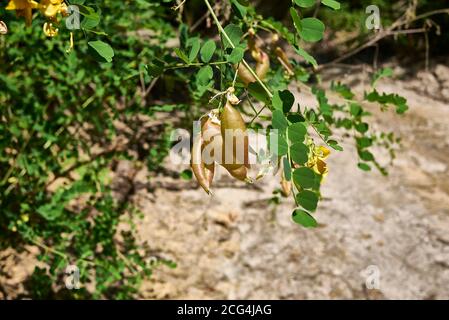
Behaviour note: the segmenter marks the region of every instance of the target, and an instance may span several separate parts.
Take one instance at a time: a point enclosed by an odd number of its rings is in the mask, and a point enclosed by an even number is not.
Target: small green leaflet
[[[232,43],[232,44],[225,38],[227,37],[222,36],[223,42],[225,49],[230,48],[236,47],[240,42],[241,37],[242,39],[243,33],[240,27],[234,24],[228,24],[224,29],[224,30],[228,36]]]
[[[380,94],[376,91],[378,90],[374,90],[370,93],[365,95],[365,99],[366,99],[370,102],[377,102],[381,104],[386,106],[389,104],[396,106],[396,113],[401,114],[405,113],[409,108],[407,104],[407,100],[403,97],[397,94],[388,94],[384,93]]]
[[[270,151],[277,155],[279,157],[287,154],[288,152],[288,145],[285,139],[282,135],[277,132],[270,132]]]
[[[302,57],[315,68],[319,67],[318,66],[317,62],[313,56],[312,56],[303,49],[295,46],[294,48],[295,48],[296,53]]]
[[[213,70],[211,66],[207,65],[206,65],[199,70],[197,74],[197,80],[199,85],[204,86],[208,85],[210,80],[213,78]]]
[[[204,63],[208,63],[211,59],[216,49],[216,45],[214,41],[212,40],[207,40],[209,41],[205,42],[201,49],[200,53],[201,59]]]
[[[307,212],[300,209],[296,209],[292,214],[292,218],[294,222],[301,225],[306,228],[314,228],[318,225],[315,219],[308,213]]]
[[[244,55],[244,49],[241,47],[237,47],[233,49],[227,60],[231,63],[233,64],[237,64],[238,63],[243,59]]]
[[[300,167],[302,168],[295,169],[293,173],[293,180],[296,185],[302,188],[307,189],[312,188],[316,188],[317,184],[317,181],[315,173],[310,168],[304,167]]]
[[[305,18],[300,21],[301,26],[301,30],[299,32],[300,37],[305,41],[310,42],[316,42],[322,39],[324,35],[325,27],[325,25],[319,20],[315,18]]]
[[[273,113],[272,120],[272,125],[274,129],[277,129],[282,132],[285,132],[289,124],[283,112],[279,110],[275,110]]]
[[[189,47],[191,47],[188,58],[188,60],[190,63],[194,61],[196,58],[200,50],[201,45],[200,43],[200,39],[197,37],[193,38],[190,38],[187,43]]]
[[[299,6],[300,7],[306,8],[311,7],[316,3],[316,0],[294,0],[295,4]]]
[[[288,127],[288,137],[291,143],[294,143],[303,142],[306,134],[307,134],[307,129],[304,125],[303,123],[299,122],[293,124]]]
[[[242,3],[237,0],[231,0],[231,3],[233,7],[237,12],[239,14],[240,18],[244,18],[246,16],[247,12],[247,6],[242,4]]]
[[[177,56],[187,64],[191,63],[189,61],[189,60],[188,56],[179,48],[175,48],[174,50]]]
[[[378,80],[385,77],[391,77],[393,74],[393,70],[390,68],[384,68],[382,69],[377,71],[373,76],[371,86],[374,87],[376,86]]]
[[[370,171],[371,169],[371,168],[368,164],[364,163],[358,163],[358,168],[359,168],[364,171]]]
[[[273,106],[275,109],[283,111],[284,113],[288,113],[291,109],[294,103],[295,99],[294,95],[288,90],[285,90],[281,91],[276,91],[273,96],[272,101]]]
[[[333,0],[321,0],[321,3],[335,10],[339,10],[341,8],[341,4],[337,1]]]
[[[317,209],[317,205],[319,200],[318,195],[314,192],[307,190],[303,190],[297,194],[296,198],[299,204],[305,209],[311,212],[313,212]]]
[[[114,52],[111,46],[103,41],[98,40],[96,41],[92,41],[88,42],[88,45],[92,48],[103,58],[108,62],[112,62],[114,56]]]
[[[291,7],[290,10],[290,14],[292,18],[293,22],[298,34],[302,31],[301,22],[301,20],[295,8]]]
[[[309,149],[306,145],[301,142],[300,142],[293,144],[290,148],[291,157],[294,162],[298,164],[303,165],[308,161],[308,157]]]
[[[291,181],[291,166],[289,161],[287,157],[284,157],[283,160],[283,164],[284,176],[287,181]]]

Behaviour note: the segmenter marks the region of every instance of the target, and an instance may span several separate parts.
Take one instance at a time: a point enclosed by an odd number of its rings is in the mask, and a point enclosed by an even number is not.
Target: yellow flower
[[[5,9],[8,10],[15,10],[17,15],[17,16],[21,16],[25,17],[26,22],[27,26],[30,26],[32,21],[32,9],[36,9],[39,5],[36,1],[32,0],[11,0],[8,4]]]
[[[67,6],[64,2],[63,0],[44,0],[40,2],[39,6],[39,10],[46,16],[50,18],[54,18],[59,13],[63,14],[64,16],[67,12]]]
[[[313,169],[316,173],[323,176],[324,177],[327,175],[328,171],[327,165],[324,161],[329,155],[330,154],[330,150],[325,147],[321,146],[318,147],[314,147],[312,154],[309,159],[310,160],[306,163],[308,167]]]
[[[46,36],[51,37],[57,36],[59,29],[54,27],[52,23],[45,22],[43,26],[43,30]]]
[[[27,222],[29,221],[29,215],[27,214],[22,214],[21,216],[21,220],[26,223]]]

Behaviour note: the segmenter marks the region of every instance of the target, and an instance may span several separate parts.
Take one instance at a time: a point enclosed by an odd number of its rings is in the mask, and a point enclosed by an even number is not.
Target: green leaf
[[[296,185],[302,188],[307,189],[316,187],[316,176],[314,172],[310,168],[304,167],[300,167],[302,168],[295,169],[293,173],[293,180]]]
[[[244,49],[241,47],[237,47],[233,49],[231,53],[228,57],[228,59],[227,59],[230,63],[235,64],[239,63],[243,59],[244,55]]]
[[[272,104],[275,109],[283,111],[284,113],[288,113],[291,109],[295,101],[295,98],[293,94],[288,90],[285,90],[281,91],[276,91],[273,96],[272,100]]]
[[[372,146],[373,140],[367,137],[362,137],[360,138],[356,138],[357,144],[358,147],[362,149],[367,148],[371,146]]]
[[[299,7],[308,8],[313,6],[316,2],[316,0],[294,0],[295,4],[299,6]]]
[[[287,157],[284,157],[283,160],[283,164],[284,176],[287,181],[291,181],[291,177],[292,175],[291,170],[291,166],[289,161]]]
[[[322,39],[324,35],[325,27],[325,25],[319,20],[315,18],[305,18],[300,21],[301,25],[301,29],[299,33],[300,37],[305,41],[310,42],[316,42]]]
[[[374,160],[374,156],[370,151],[364,150],[365,151],[359,150],[358,154],[359,154],[360,159],[364,160],[365,161],[372,161]]]
[[[222,36],[223,44],[225,49],[230,48],[236,47],[240,42],[241,37],[242,39],[243,33],[240,27],[234,24],[228,24],[224,29],[224,30],[230,39],[232,43],[232,44],[225,38],[227,37]]]
[[[197,76],[197,80],[199,85],[204,86],[208,85],[210,81],[213,77],[213,70],[211,66],[208,65],[203,67],[198,71]]]
[[[328,140],[327,143],[329,146],[335,150],[339,151],[343,151],[344,149],[339,145],[337,141],[333,140]]]
[[[200,50],[201,45],[198,37],[194,37],[196,38],[190,38],[188,41],[188,46],[192,47],[189,53],[188,59],[190,63],[194,61],[196,58]]]
[[[288,154],[288,144],[284,137],[282,135],[278,135],[278,156],[283,156]]]
[[[358,168],[359,168],[364,171],[370,171],[371,169],[371,168],[368,164],[364,163],[358,163]]]
[[[174,50],[177,56],[187,64],[191,63],[190,62],[188,56],[179,48],[175,48]]]
[[[315,211],[317,207],[319,198],[318,197],[316,193],[308,190],[303,190],[297,194],[296,198],[299,204],[305,209],[311,212]]]
[[[278,130],[281,132],[285,132],[289,124],[283,112],[279,110],[275,110],[273,113],[272,120],[272,124],[273,128]]]
[[[238,14],[239,18],[243,18],[246,16],[247,12],[247,5],[244,5],[242,1],[235,0],[231,0],[232,7],[235,9]]]
[[[253,82],[255,83],[250,83],[248,86],[248,90],[251,96],[252,96],[258,100],[266,104],[268,104],[270,100],[267,94],[267,93],[262,86],[257,82]]]
[[[286,155],[288,152],[288,145],[285,139],[281,134],[274,132],[270,132],[270,151],[280,157]]]
[[[344,98],[349,100],[353,99],[354,95],[349,87],[346,85],[338,83],[336,85],[333,81],[331,86],[332,90],[333,90],[338,93]]]
[[[290,151],[291,157],[294,162],[298,164],[303,165],[308,161],[308,157],[309,149],[307,146],[300,142],[299,143],[295,143],[290,147]]]
[[[397,94],[389,94],[383,93],[382,95],[377,92],[377,90],[374,90],[370,93],[365,95],[365,99],[366,99],[370,102],[377,102],[385,106],[387,106],[390,104],[396,106],[396,113],[401,114],[402,114],[408,110],[407,100],[403,97]]]
[[[355,125],[355,129],[359,132],[362,133],[366,133],[368,131],[369,127],[370,126],[366,123],[358,123]]]
[[[341,4],[337,1],[333,0],[321,0],[321,3],[335,10],[339,10],[341,8]]]
[[[308,213],[307,212],[300,209],[296,209],[292,214],[292,218],[294,222],[301,225],[306,228],[314,228],[318,226],[318,225],[315,219]]]
[[[112,62],[114,55],[114,51],[110,45],[102,41],[98,40],[96,41],[90,41],[89,40],[88,45],[92,48],[103,58],[108,62]]]
[[[359,116],[362,112],[362,107],[360,105],[353,103],[350,106],[350,111],[351,115],[355,117]]]
[[[201,49],[200,53],[201,59],[204,63],[208,63],[211,59],[216,49],[216,45],[214,41],[212,40],[207,40],[209,41],[205,42]]]
[[[317,68],[318,66],[318,64],[314,57],[312,56],[303,49],[295,46],[294,48],[297,54],[304,58],[306,61],[306,62],[310,63],[313,67]]]
[[[301,20],[295,8],[291,7],[290,10],[290,14],[292,18],[293,22],[298,34],[300,34],[302,30],[301,21]]]
[[[148,74],[154,77],[160,76],[164,71],[164,64],[156,60],[154,62],[148,65],[147,64],[147,68]]]
[[[307,134],[307,129],[303,123],[299,122],[293,124],[288,127],[288,137],[291,143],[303,142],[306,134]]]
[[[100,13],[95,11],[93,8],[84,6],[79,6],[80,12],[84,17],[81,22],[81,28],[84,29],[92,29],[96,27],[99,24],[100,20]],[[96,31],[88,30],[94,32]]]
[[[385,77],[391,77],[393,74],[393,70],[390,68],[383,68],[379,70],[374,74],[371,85],[374,88],[378,80]]]

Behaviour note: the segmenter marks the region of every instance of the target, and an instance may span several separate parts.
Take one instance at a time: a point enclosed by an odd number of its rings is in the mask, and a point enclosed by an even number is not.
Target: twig
[[[215,23],[220,31],[233,49],[235,48],[235,46],[232,41],[227,34],[222,26],[208,0],[204,0],[205,3],[213,18]],[[266,92],[270,98],[270,100],[273,96],[273,95],[270,90],[269,90],[265,84],[258,76],[248,63],[247,63],[245,59],[242,60],[243,65],[247,68],[257,81],[262,87]]]

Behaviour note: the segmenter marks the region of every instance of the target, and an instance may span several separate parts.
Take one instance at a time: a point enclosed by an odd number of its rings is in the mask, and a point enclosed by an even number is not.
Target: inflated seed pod
[[[222,165],[228,170],[236,170],[242,166],[249,167],[249,157],[248,153],[249,147],[249,141],[245,123],[239,111],[236,109],[227,101],[220,116],[221,126],[221,135],[223,139],[222,157],[223,157]]]
[[[282,48],[278,47],[276,47],[275,52],[276,55],[283,66],[290,75],[294,75],[293,69],[294,69],[289,60],[287,56],[287,55]]]
[[[241,181],[247,182],[251,182],[251,179],[249,179],[247,173],[248,175],[247,168],[244,166],[240,166],[240,167],[234,170],[232,170],[228,169],[228,172],[235,178]]]
[[[221,134],[221,127],[218,119],[214,119],[209,116],[202,120],[201,127],[201,131],[203,142],[203,150],[202,157],[203,161],[206,165],[206,167],[213,164],[216,162],[221,163],[222,159],[222,150],[223,140]]]
[[[247,68],[241,63],[238,66],[238,76],[241,81],[247,86],[251,83],[256,82],[256,80],[255,78]]]
[[[270,68],[270,61],[269,57],[264,51],[260,50],[259,55],[260,59],[257,63],[256,68],[256,73],[258,77],[262,80],[265,79],[266,75],[268,72]]]
[[[210,185],[213,178],[213,171],[211,172],[209,165],[207,169],[203,161],[202,156],[202,138],[200,133],[194,136],[191,152],[191,167],[194,174],[197,180],[200,185],[206,192],[206,193],[210,194]]]
[[[211,193],[210,189],[211,189],[214,177],[215,169],[215,163],[211,163],[213,164],[204,164],[204,169],[205,177],[208,183],[209,192],[205,191],[209,194]]]
[[[289,197],[291,193],[292,185],[291,181],[287,181],[285,178],[284,172],[283,174],[282,172],[281,179],[281,183],[280,181],[281,186],[281,190],[282,196],[287,197]]]

